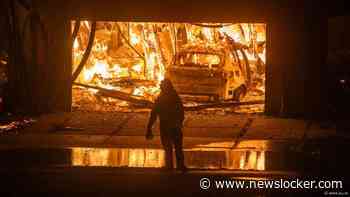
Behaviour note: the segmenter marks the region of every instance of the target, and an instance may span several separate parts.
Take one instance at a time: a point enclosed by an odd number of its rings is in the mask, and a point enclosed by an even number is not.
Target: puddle
[[[71,164],[74,166],[97,166],[120,167],[140,167],[145,168],[149,167],[158,168],[163,167],[165,163],[165,152],[161,149],[132,149],[120,148],[122,149],[114,148],[71,148]],[[186,166],[190,168],[203,169],[224,169],[247,170],[265,170],[265,151],[260,151],[250,150],[246,151],[238,150],[229,150],[212,148],[207,150],[185,149],[184,152]]]
[[[349,162],[346,161],[348,142],[331,141],[327,139],[322,142],[298,142],[282,141],[250,140],[241,141],[237,143],[233,142],[214,142],[206,144],[198,144],[194,147],[184,149],[185,161],[186,166],[191,169],[214,170],[265,171],[280,171],[317,174],[324,173],[334,174],[336,172],[340,174],[348,168]],[[164,150],[157,148],[100,148],[78,147],[72,147],[70,148],[56,148],[14,149],[0,150],[2,161],[0,167],[30,168],[63,167],[99,167],[122,168],[160,168],[165,165],[165,160]]]
[[[313,149],[306,151],[298,150],[298,144],[294,144],[289,142],[272,142],[264,140],[247,140],[236,143],[234,142],[215,142],[207,144],[199,144],[192,148],[184,149],[185,163],[188,168],[193,169],[238,170],[267,171],[292,171],[319,170],[320,155]],[[165,162],[165,155],[163,149],[145,148],[100,148],[78,147],[72,147],[70,148],[53,148],[47,149],[43,148],[33,149],[20,149],[0,150],[0,154],[6,159],[1,162],[0,166],[15,167],[52,167],[56,166],[77,167],[113,167],[146,168],[160,168],[164,166]]]
[[[293,142],[289,141],[247,140],[237,142],[215,141],[208,143],[195,144],[193,148],[184,148],[185,162],[190,171],[186,174],[176,173],[158,173],[157,168],[164,166],[164,150],[157,148],[141,148],[135,147],[101,148],[81,147],[59,148],[37,148],[33,149],[19,148],[0,150],[1,159],[0,167],[5,184],[4,188],[11,188],[10,191],[15,191],[19,188],[28,187],[22,191],[42,190],[47,187],[49,191],[57,191],[57,187],[68,192],[84,185],[84,191],[102,191],[122,191],[126,190],[139,191],[154,191],[169,194],[169,191],[184,191],[191,193],[199,189],[198,181],[204,176],[220,179],[227,179],[236,178],[249,180],[284,179],[292,179],[297,177],[303,180],[341,180],[348,186],[348,168],[350,164],[347,160],[348,141],[335,141],[331,139],[326,139],[322,141]],[[244,193],[248,196],[270,196],[270,189],[266,195],[265,190],[241,190],[238,196]],[[230,192],[239,190],[226,190],[232,196]]]

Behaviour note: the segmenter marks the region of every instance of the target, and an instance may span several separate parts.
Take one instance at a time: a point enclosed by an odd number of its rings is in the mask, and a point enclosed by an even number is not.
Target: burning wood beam
[[[72,38],[74,44],[74,41],[76,38],[78,34],[80,27],[80,20],[77,20],[75,23],[74,30],[73,28]]]
[[[98,90],[98,95],[100,96],[109,97],[121,100],[127,101],[134,104],[142,106],[147,108],[151,108],[153,105],[154,104],[150,101],[142,99],[136,98],[137,97],[120,91],[107,89],[95,86],[88,85],[79,83],[73,83],[73,85],[81,86],[82,87],[89,88],[93,89]]]
[[[117,24],[116,25],[116,26],[120,34],[125,41],[128,46],[141,58],[145,59],[144,55],[143,55],[139,52],[131,45],[129,41],[125,36],[121,30],[120,26]]]
[[[184,107],[185,111],[196,111],[209,108],[220,108],[233,107],[245,105],[249,105],[264,104],[264,101],[262,100],[258,100],[256,101],[238,102],[239,101],[226,102],[222,102],[207,104],[203,104],[196,106],[186,106]]]

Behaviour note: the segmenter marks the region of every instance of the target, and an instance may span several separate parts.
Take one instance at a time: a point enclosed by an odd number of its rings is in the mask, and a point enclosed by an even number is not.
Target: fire
[[[212,32],[210,28],[203,28],[203,32],[206,38],[209,42],[213,42],[214,41],[213,38]]]
[[[122,70],[122,69],[119,64],[114,64],[111,69],[111,71],[112,71],[118,76],[121,74]]]
[[[262,53],[260,54],[258,54],[258,55],[263,62],[266,63],[266,49],[264,48]]]
[[[112,77],[111,76],[111,75],[108,68],[109,67],[107,63],[103,61],[97,61],[94,65],[94,66],[89,69],[85,69],[84,73],[83,71],[84,81],[88,82],[92,80],[95,75],[101,75],[101,77],[106,78]]]
[[[234,31],[233,32],[232,27],[228,26],[225,26],[221,28],[220,27],[219,32],[222,34],[226,34],[232,38],[237,42],[242,42],[240,33],[236,31]]]
[[[79,43],[77,39],[75,39],[73,44],[73,48],[74,50],[78,50],[79,46]]]
[[[171,63],[177,51],[187,44],[195,46],[200,45],[215,47],[227,41],[227,36],[236,42],[247,47],[244,51],[245,57],[240,53],[234,54],[229,54],[227,57],[233,59],[237,57],[243,62],[246,56],[252,65],[252,70],[256,70],[256,62],[261,61],[265,64],[266,60],[266,51],[264,42],[266,41],[266,28],[265,24],[252,24],[248,23],[226,24],[211,26],[210,22],[200,25],[185,23],[149,23],[127,22],[109,22],[99,21],[97,24],[96,34],[90,55],[87,62],[79,76],[77,82],[93,86],[110,89],[123,91],[133,95],[143,97],[149,100],[153,100],[159,92],[159,83],[164,79],[167,68]],[[73,71],[77,66],[83,57],[89,38],[89,32],[92,30],[90,21],[81,21],[80,28],[76,38],[73,42],[72,56],[73,60]],[[193,56],[192,63],[205,63],[211,69],[220,63],[220,59],[214,55],[196,55]],[[148,82],[152,85],[138,84],[132,83],[136,80],[143,80]],[[264,87],[256,87],[264,91]]]
[[[142,96],[144,94],[144,90],[141,88],[135,88],[133,92],[133,95],[138,96]]]
[[[139,73],[142,72],[142,65],[140,64],[136,64],[132,67],[133,69],[133,70]]]
[[[130,34],[131,38],[130,41],[132,45],[137,45],[140,41],[140,40],[136,34],[131,31]]]
[[[96,44],[93,48],[94,51],[98,52],[102,53],[100,52],[105,52],[107,50],[107,46],[103,43],[96,43]]]

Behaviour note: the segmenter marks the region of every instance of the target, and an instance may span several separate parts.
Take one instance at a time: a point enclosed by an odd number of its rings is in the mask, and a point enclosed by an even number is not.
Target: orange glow
[[[130,30],[130,34],[131,38],[130,41],[132,45],[137,45],[140,41],[140,40],[136,34],[131,31]]]
[[[259,155],[258,154],[257,163],[257,170],[265,170],[265,151],[261,151]]]
[[[75,39],[73,45],[73,49],[76,50],[79,48],[79,43],[77,39]]]
[[[168,67],[172,65],[176,53],[185,46],[190,45],[194,47],[203,45],[209,48],[217,49],[228,46],[227,41],[229,37],[241,46],[249,47],[243,49],[251,65],[251,76],[257,78],[258,83],[255,88],[265,93],[265,85],[260,78],[265,77],[259,70],[258,61],[266,63],[266,52],[264,43],[266,40],[266,25],[258,23],[245,23],[225,24],[215,23],[213,27],[211,23],[204,23],[200,25],[184,23],[114,22],[98,21],[94,41],[90,55],[76,82],[108,89],[119,90],[138,96],[142,97],[147,100],[153,101],[159,93],[159,84],[164,78]],[[81,60],[86,49],[92,24],[88,21],[82,21],[76,38],[73,42],[72,56],[73,68],[73,73]],[[205,64],[211,69],[220,62],[220,58],[214,55],[201,55],[195,54],[191,61],[196,64]],[[245,61],[245,57],[240,53],[231,53],[225,56],[225,61],[231,62],[227,59],[236,59],[231,61],[236,63]],[[121,82],[126,79],[130,81],[137,80],[141,80],[148,81],[150,85],[137,84],[130,87]],[[93,97],[97,91],[90,91]],[[73,107],[77,104],[73,97]],[[76,22],[72,21],[72,28]],[[73,87],[73,96],[75,96]]]
[[[73,166],[99,166],[122,167],[159,168],[165,166],[165,152],[161,149],[140,149],[118,148],[72,148],[72,153],[71,158]],[[187,167],[192,168],[219,169],[221,168],[226,169],[253,170],[265,170],[265,151],[238,150],[218,149],[220,148],[212,149],[193,149],[185,150],[185,163]]]
[[[245,153],[241,155],[239,161],[239,169],[243,170],[244,168],[245,170],[245,159],[246,153]]]
[[[129,167],[153,167],[158,168],[164,166],[164,151],[157,149],[118,149],[96,148],[72,148],[72,166],[103,166],[120,167],[124,166]]]

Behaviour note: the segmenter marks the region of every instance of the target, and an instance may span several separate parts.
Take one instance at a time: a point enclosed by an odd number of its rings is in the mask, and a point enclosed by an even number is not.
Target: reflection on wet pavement
[[[99,166],[122,167],[162,167],[164,164],[164,151],[159,149],[130,149],[122,148],[118,149],[114,148],[72,148],[72,166]]]
[[[332,148],[327,143],[311,142],[300,144],[300,142],[282,141],[250,140],[244,140],[237,142],[227,141],[198,144],[192,147],[184,149],[185,161],[186,166],[191,169],[235,170],[260,171],[279,171],[315,173],[319,173],[321,168],[326,169],[334,168],[329,163],[321,161],[330,158],[339,159]],[[0,166],[17,167],[53,167],[57,166],[70,167],[88,167],[92,166],[101,167],[118,167],[141,168],[161,168],[165,163],[165,155],[163,149],[159,148],[137,148],[139,147],[107,148],[72,147],[70,148],[37,148],[33,149],[23,148],[18,148],[6,150],[0,150],[0,155],[7,160],[0,161]],[[340,142],[335,148],[339,153]],[[337,162],[338,166],[342,162]]]
[[[121,167],[149,167],[158,168],[164,166],[164,160],[165,158],[163,149],[135,149],[119,148],[121,149],[113,148],[72,148],[72,166],[98,166]],[[204,150],[186,149],[184,151],[186,166],[190,168],[211,169],[260,170],[265,170],[265,151],[247,150],[218,149],[212,148],[212,150],[208,149]]]
[[[49,187],[45,190],[57,192],[59,189],[67,191],[75,190],[83,185],[84,197],[87,191],[95,195],[94,191],[115,191],[119,193],[124,190],[137,191],[150,191],[163,192],[168,195],[172,191],[183,191],[187,193],[193,193],[198,192],[199,186],[198,182],[202,177],[214,178],[218,180],[271,180],[291,179],[310,180],[347,180],[349,176],[348,169],[350,165],[347,156],[349,140],[338,140],[326,139],[317,141],[293,141],[289,140],[271,141],[247,140],[236,142],[214,140],[209,143],[202,141],[192,146],[184,146],[185,161],[189,171],[185,174],[174,171],[168,173],[158,169],[164,165],[164,151],[160,148],[129,147],[99,148],[78,147],[62,148],[25,148],[1,149],[0,154],[2,158],[0,165],[0,172],[6,184],[3,188],[15,191],[19,188],[27,187],[22,191],[42,190],[42,188]],[[271,196],[271,190],[228,190],[227,196],[236,195],[231,192],[239,192],[237,196],[244,194],[248,196]],[[299,195],[293,190],[292,196]],[[285,192],[285,190],[275,190],[279,192]],[[322,190],[311,190],[318,192]]]

